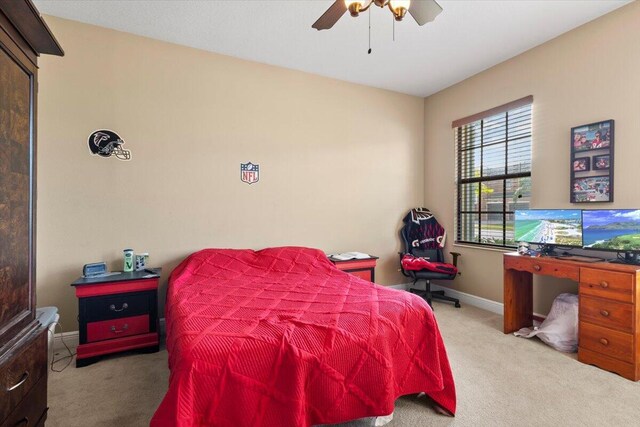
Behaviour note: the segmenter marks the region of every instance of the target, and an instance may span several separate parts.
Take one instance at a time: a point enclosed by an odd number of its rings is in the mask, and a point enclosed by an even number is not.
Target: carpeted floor
[[[459,309],[436,303],[435,309],[453,369],[458,393],[458,411],[455,418],[438,415],[428,404],[425,398],[403,397],[397,401],[393,421],[387,426],[553,426],[640,426],[640,385],[599,369],[576,362],[575,356],[559,353],[535,339],[528,340],[501,333],[502,317],[470,306]],[[166,350],[153,354],[130,354],[108,357],[93,365],[79,369],[73,364],[61,373],[49,372],[49,427],[146,426],[167,389],[168,375]]]

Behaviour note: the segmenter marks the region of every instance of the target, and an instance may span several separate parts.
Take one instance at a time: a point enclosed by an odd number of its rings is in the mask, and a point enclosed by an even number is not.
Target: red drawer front
[[[345,271],[352,275],[356,276],[360,278],[368,281],[372,281],[372,272],[371,270],[347,271],[349,270]]]
[[[87,342],[93,342],[106,340],[141,334],[150,332],[149,324],[150,320],[148,315],[135,316],[96,322],[91,322],[87,323]]]
[[[332,261],[338,269],[343,271],[356,269],[375,268],[378,260],[374,258],[370,258],[368,259],[362,259],[358,260],[358,259],[343,261]]]

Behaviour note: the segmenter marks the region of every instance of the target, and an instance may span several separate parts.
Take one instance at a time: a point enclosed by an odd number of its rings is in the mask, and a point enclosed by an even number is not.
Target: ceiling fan
[[[396,21],[401,21],[405,16],[407,12],[411,15],[420,26],[425,24],[434,20],[438,14],[442,11],[442,7],[434,0],[336,0],[329,8],[311,27],[320,30],[330,29],[344,14],[348,10],[353,17],[357,17],[362,12],[367,11],[373,4],[381,8],[388,7],[393,14]]]

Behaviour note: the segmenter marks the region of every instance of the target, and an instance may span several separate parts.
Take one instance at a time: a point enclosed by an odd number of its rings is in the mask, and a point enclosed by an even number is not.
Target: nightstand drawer
[[[365,270],[348,270],[344,271],[352,275],[368,281],[373,281],[372,278],[372,269],[367,269]]]
[[[155,292],[145,292],[141,293],[130,293],[86,298],[84,302],[84,319],[88,322],[99,321],[118,318],[149,314],[151,306],[155,301]]]
[[[579,324],[579,346],[626,362],[633,362],[633,335],[594,325],[581,321]]]
[[[579,315],[581,320],[591,322],[609,328],[611,328],[630,333],[633,331],[633,305],[631,304],[618,302],[610,300],[582,295],[580,298]]]
[[[6,364],[0,365],[0,421],[6,418],[10,413],[28,393],[41,377],[46,376],[47,362],[47,335],[46,331],[42,331],[36,338],[26,345],[13,357]]]
[[[129,336],[147,333],[150,331],[150,319],[148,315],[137,316],[87,323],[87,342],[93,342],[114,339]]]
[[[608,271],[589,268],[580,268],[580,293],[625,302],[633,302],[633,285],[634,275],[629,273]]]

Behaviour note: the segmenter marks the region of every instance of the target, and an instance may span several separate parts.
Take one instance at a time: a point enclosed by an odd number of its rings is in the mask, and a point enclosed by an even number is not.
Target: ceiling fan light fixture
[[[402,21],[408,10],[411,4],[411,0],[390,0],[388,4],[390,9],[395,17],[396,21]]]
[[[349,11],[352,17],[357,17],[362,10],[364,6],[365,0],[344,0],[345,5]]]

